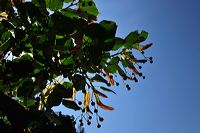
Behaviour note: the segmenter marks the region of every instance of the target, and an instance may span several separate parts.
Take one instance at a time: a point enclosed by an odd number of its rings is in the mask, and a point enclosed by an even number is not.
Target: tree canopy
[[[89,126],[93,115],[97,115],[97,127],[99,127],[104,118],[98,115],[99,109],[108,110],[114,110],[114,108],[102,102],[101,99],[106,98],[108,93],[116,94],[111,86],[119,86],[119,82],[115,80],[121,78],[124,84],[124,87],[130,90],[130,86],[126,83],[128,80],[138,82],[138,78],[146,78],[141,71],[142,65],[148,62],[153,63],[152,57],[146,57],[143,52],[152,45],[151,43],[145,44],[144,43],[148,36],[148,32],[144,31],[135,31],[131,32],[124,38],[116,37],[117,25],[114,21],[107,20],[97,21],[97,17],[99,12],[93,0],[33,0],[26,2],[23,0],[1,0],[0,3],[0,94],[0,129],[3,130],[23,132],[47,132],[51,130],[57,132],[76,132],[74,127],[76,122],[82,127],[85,120]],[[51,108],[62,104],[68,109],[79,111],[81,115],[77,119],[69,116],[57,114]],[[83,99],[76,97],[76,93],[82,93]]]

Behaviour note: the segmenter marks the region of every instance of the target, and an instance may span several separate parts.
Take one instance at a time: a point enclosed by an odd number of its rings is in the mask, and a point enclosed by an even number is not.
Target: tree
[[[22,0],[1,0],[0,3],[0,67],[0,130],[19,132],[62,132],[67,131],[72,133],[76,132],[75,127],[76,120],[82,127],[84,119],[89,126],[91,123],[92,115],[98,115],[97,128],[101,126],[99,122],[103,122],[103,117],[99,117],[97,106],[105,110],[114,110],[114,108],[101,102],[101,98],[107,98],[106,92],[116,93],[110,87],[120,85],[115,79],[120,76],[124,82],[131,80],[138,82],[138,77],[145,78],[142,73],[138,70],[142,68],[142,64],[148,62],[152,63],[152,57],[145,57],[144,50],[148,49],[152,44],[141,45],[146,39],[149,34],[145,31],[133,31],[124,38],[116,37],[117,24],[113,21],[105,20],[97,23],[97,16],[99,12],[93,0],[33,0],[29,2]],[[81,115],[76,119],[67,115],[57,114],[51,108],[58,105],[63,104],[66,108],[80,111]],[[137,51],[142,55],[139,60],[132,52]],[[81,93],[84,97],[82,101],[76,97],[76,93]],[[129,85],[125,84],[127,91],[131,89]]]

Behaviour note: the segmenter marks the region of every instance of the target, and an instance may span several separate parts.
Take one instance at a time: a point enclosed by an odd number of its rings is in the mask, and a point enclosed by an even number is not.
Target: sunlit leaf
[[[138,46],[138,50],[142,51],[147,49],[152,46],[152,43],[148,44],[141,46],[143,45]]]
[[[97,105],[101,108],[105,110],[112,110],[110,111],[114,110],[114,108],[103,104],[100,100],[98,95],[96,94],[94,94],[96,99]]]
[[[45,0],[46,4],[46,7],[53,11],[60,9],[63,7],[63,0]]]
[[[109,83],[113,86],[114,86],[114,82],[113,77],[110,77],[112,76],[108,73],[106,73],[106,77],[108,78]]]
[[[88,106],[90,103],[90,91],[88,89],[84,95],[84,108],[88,107]]]
[[[91,114],[93,114],[88,105],[86,108],[86,111],[90,113]]]
[[[127,67],[131,70],[131,71],[137,75],[140,75],[140,72],[132,65]]]

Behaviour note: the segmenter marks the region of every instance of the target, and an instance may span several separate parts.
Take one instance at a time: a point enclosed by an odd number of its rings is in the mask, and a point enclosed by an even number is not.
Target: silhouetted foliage
[[[130,90],[130,86],[126,82],[128,79],[137,82],[139,77],[146,78],[138,69],[142,68],[142,64],[148,62],[152,63],[152,57],[146,57],[143,52],[153,44],[140,45],[147,39],[148,33],[145,31],[133,31],[124,38],[116,37],[117,24],[113,21],[105,20],[97,22],[97,16],[99,12],[93,0],[34,0],[27,2],[23,0],[1,0],[0,4],[0,94],[0,130],[7,132],[32,132],[36,133],[55,132],[61,132],[76,133],[75,126],[78,121],[80,127],[82,127],[85,121],[89,126],[91,124],[92,116],[96,114],[97,120],[97,128],[101,127],[100,123],[105,119],[98,114],[99,107],[105,110],[114,110],[114,108],[101,102],[101,98],[107,98],[106,92],[116,94],[111,86],[119,86],[119,82],[116,81],[116,77],[121,77],[124,83],[124,87]],[[76,111],[80,111],[80,116],[76,118],[66,115],[56,114],[51,107],[63,105],[68,109],[72,109]],[[82,93],[83,101],[76,97],[76,93]],[[135,58],[141,54],[141,59]],[[80,128],[80,132],[84,132],[83,128]],[[132,54],[136,51],[139,53]]]

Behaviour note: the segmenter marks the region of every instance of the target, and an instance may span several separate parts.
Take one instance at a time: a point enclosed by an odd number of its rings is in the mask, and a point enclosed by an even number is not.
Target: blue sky
[[[198,0],[117,0],[96,0],[97,7],[99,8],[100,12],[99,20],[103,20],[103,19],[116,21],[118,25],[117,35],[124,37],[130,32],[134,30],[145,30],[149,32],[149,37],[147,43],[152,42],[154,43],[153,47],[146,52],[146,55],[154,56],[154,64],[150,65],[144,65],[142,70],[146,76],[146,80],[140,80],[138,84],[131,83],[132,91],[126,91],[123,86],[114,89],[118,92],[118,96],[112,95],[104,102],[115,107],[115,111],[100,111],[105,120],[102,124],[102,128],[98,129],[94,123],[90,126],[85,126],[86,133],[158,133],[200,133],[200,89],[199,85],[200,81],[200,51],[199,53],[200,47],[200,1]]]

